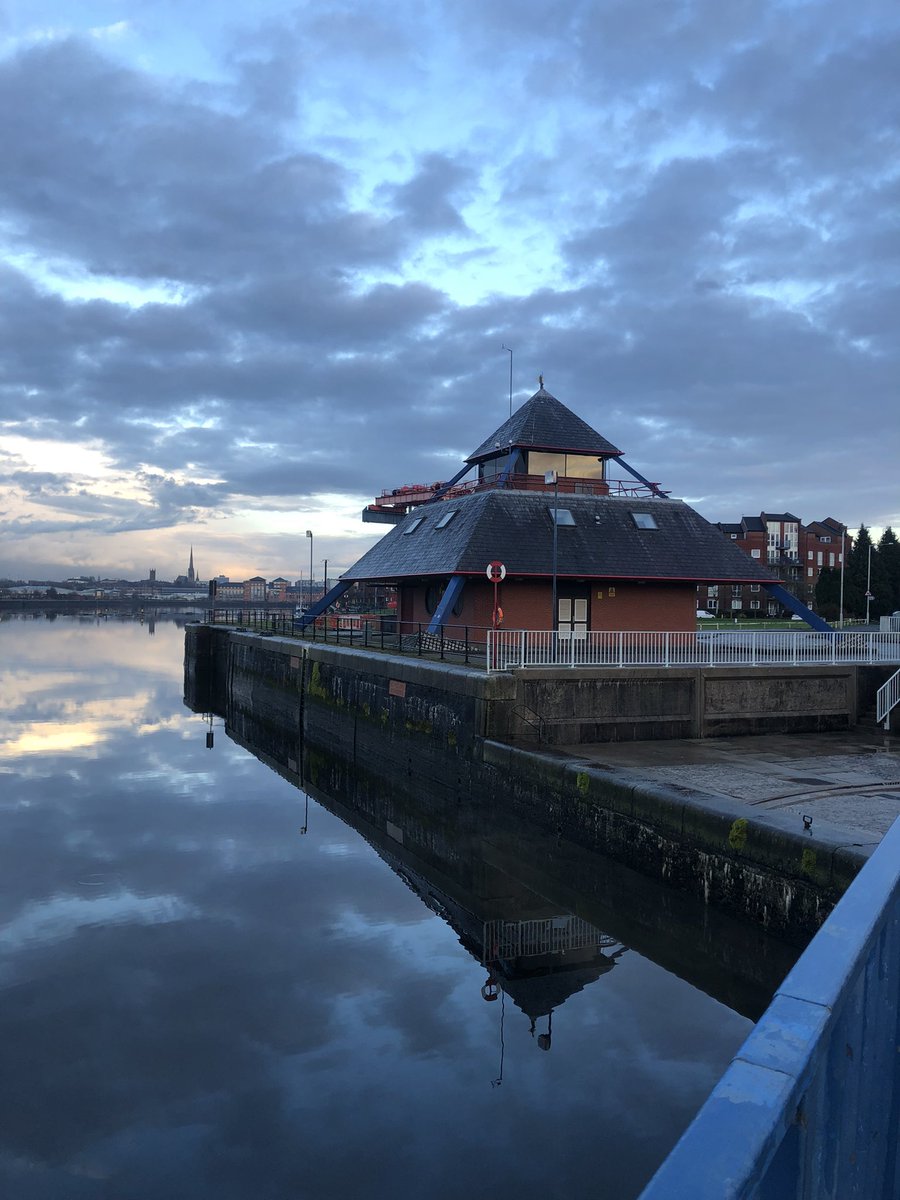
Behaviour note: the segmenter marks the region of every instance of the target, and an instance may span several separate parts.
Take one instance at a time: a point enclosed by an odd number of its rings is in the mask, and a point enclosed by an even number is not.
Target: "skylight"
[[[645,530],[654,530],[658,528],[655,518],[652,514],[645,512],[632,512],[631,515],[637,528]]]
[[[437,529],[443,529],[450,523],[457,513],[458,510],[452,510],[443,515],[434,527]]]
[[[570,510],[562,508],[556,509],[547,507],[552,519],[555,513],[557,526],[574,526],[575,522],[574,518]]]
[[[412,521],[408,527],[403,531],[403,535],[407,536],[415,532],[422,523],[424,518],[418,517]]]

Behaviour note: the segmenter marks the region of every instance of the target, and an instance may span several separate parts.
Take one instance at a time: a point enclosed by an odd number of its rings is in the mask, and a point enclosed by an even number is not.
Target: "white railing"
[[[586,667],[630,667],[727,666],[758,667],[818,665],[853,663],[900,663],[900,632],[748,632],[714,631],[684,632],[596,631],[573,634],[546,631],[500,630],[487,633],[486,668],[490,671],[549,666]]]
[[[900,702],[900,669],[878,689],[876,700],[876,722],[880,723],[884,722],[885,731],[890,731],[890,713]]]

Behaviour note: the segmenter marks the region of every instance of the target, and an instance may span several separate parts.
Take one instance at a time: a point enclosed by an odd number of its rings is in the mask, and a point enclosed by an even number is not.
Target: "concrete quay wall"
[[[185,686],[191,707],[219,712],[239,737],[251,723],[257,748],[304,776],[304,768],[323,750],[386,780],[401,778],[407,788],[420,779],[425,792],[431,784],[524,814],[554,836],[565,837],[790,938],[801,940],[817,929],[867,857],[867,849],[848,844],[848,834],[818,822],[815,837],[802,835],[775,814],[758,815],[729,798],[658,786],[646,787],[577,759],[577,751],[514,745],[523,687],[542,683],[546,704],[586,703],[583,684],[605,681],[527,677],[484,673],[433,662],[198,625],[186,630]],[[630,673],[619,693],[595,687],[593,693],[627,702],[644,689],[656,714],[640,728],[672,727],[668,720],[689,695],[693,706],[684,720],[697,719],[696,681],[690,671],[671,681],[643,671]],[[847,700],[840,729],[850,724],[857,688],[818,668],[809,678],[832,699],[832,716],[839,696]],[[720,709],[735,716],[747,672],[716,668],[726,685],[706,711]],[[790,687],[772,684],[772,693],[790,697]]]
[[[860,713],[859,667],[855,665],[762,668],[717,667],[573,669],[532,669],[516,672],[517,700],[512,729],[515,740],[533,741],[540,729],[542,743],[555,745],[676,738],[730,737],[776,733],[830,732],[851,729]]]

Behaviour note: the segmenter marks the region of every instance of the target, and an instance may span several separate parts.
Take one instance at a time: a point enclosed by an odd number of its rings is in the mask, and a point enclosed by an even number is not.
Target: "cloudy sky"
[[[383,529],[359,523],[360,508],[384,487],[445,478],[508,415],[509,346],[513,347],[515,403],[531,395],[543,371],[548,389],[624,450],[630,462],[714,521],[788,507],[803,517],[899,525],[897,383],[900,9],[893,0],[397,0],[233,3],[229,0],[0,0],[0,272],[0,575],[183,572],[191,543],[200,573],[291,575],[309,567],[306,527],[314,529],[317,572],[349,566]]]

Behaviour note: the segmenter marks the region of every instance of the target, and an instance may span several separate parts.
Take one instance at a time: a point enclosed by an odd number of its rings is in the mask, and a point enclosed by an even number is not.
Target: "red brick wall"
[[[598,630],[694,631],[696,624],[696,589],[694,584],[620,583],[595,582],[589,585],[590,599],[589,609],[590,629]],[[549,581],[507,581],[500,584],[499,597],[504,629],[551,629],[551,586]],[[493,604],[493,587],[485,581],[469,579],[464,589],[461,616],[450,615],[447,632],[455,625],[483,628],[491,625]],[[425,608],[425,586],[403,586],[400,615],[403,622],[428,624],[432,617]],[[566,581],[560,581],[560,594],[566,594],[568,587]]]

